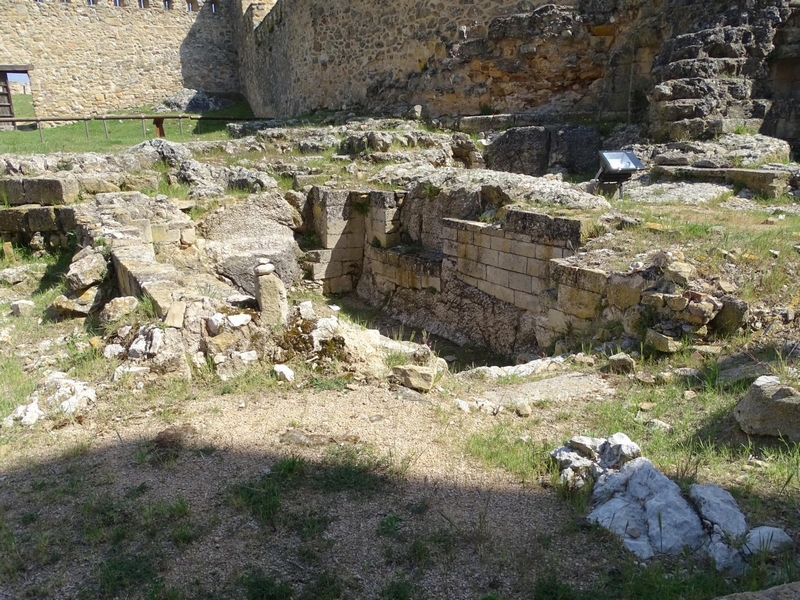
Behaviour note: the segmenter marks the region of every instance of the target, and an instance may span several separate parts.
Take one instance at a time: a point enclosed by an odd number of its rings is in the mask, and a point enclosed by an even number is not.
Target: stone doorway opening
[[[0,120],[0,130],[20,128],[16,121],[7,121],[16,117],[21,118],[30,118],[34,116],[33,111],[31,84],[28,72],[33,68],[29,65],[0,65]]]

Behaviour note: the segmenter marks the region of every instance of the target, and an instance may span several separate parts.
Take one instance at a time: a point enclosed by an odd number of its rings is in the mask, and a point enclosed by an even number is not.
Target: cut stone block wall
[[[361,274],[363,262],[366,227],[365,216],[369,211],[369,198],[367,193],[345,190],[335,190],[316,186],[309,192],[314,230],[323,249],[306,252],[306,270],[312,280],[323,280],[323,293],[344,293],[352,291],[355,287]]]
[[[580,222],[576,220],[576,226],[569,228],[567,219],[554,219],[545,215],[509,211],[506,229],[495,225],[452,219],[443,219],[442,236],[442,252],[456,261],[457,277],[462,281],[498,299],[525,310],[536,310],[539,303],[538,299],[542,292],[550,287],[549,259],[570,256],[580,244]]]
[[[148,8],[139,8],[136,0],[122,2],[123,6],[115,6],[111,0],[97,0],[94,5],[79,2],[4,0],[0,5],[0,62],[6,64],[31,65],[30,83],[36,115],[43,117],[99,114],[159,101],[184,87],[216,92],[240,92],[233,22],[233,0],[215,0],[216,13],[211,11],[211,3],[199,0],[197,10],[190,12],[185,0],[174,0],[172,10],[165,10],[161,1],[151,0]]]

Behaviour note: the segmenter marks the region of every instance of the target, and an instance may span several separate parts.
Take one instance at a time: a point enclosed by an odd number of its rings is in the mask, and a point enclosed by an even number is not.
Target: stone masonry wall
[[[214,13],[210,1],[196,0],[197,10],[189,11],[187,1],[173,0],[172,10],[165,10],[161,1],[151,1],[148,8],[140,9],[135,0],[124,0],[119,8],[109,0],[97,0],[95,5],[78,2],[3,0],[0,4],[0,64],[30,64],[34,69],[29,73],[36,114],[41,117],[98,114],[158,101],[184,87],[214,92],[240,92],[233,26],[233,8],[230,0],[216,0]]]
[[[435,56],[446,57],[448,45],[464,36],[475,37],[485,36],[491,19],[498,16],[529,11],[545,2],[541,0],[493,0],[489,2],[429,2],[425,0],[396,0],[392,2],[368,0],[279,0],[254,30],[251,25],[264,11],[266,5],[256,4],[248,8],[240,25],[240,71],[245,92],[255,113],[260,116],[283,116],[296,114],[318,108],[339,108],[357,103],[368,105],[388,99],[385,90],[376,90],[374,85],[387,78],[402,80],[427,69],[428,60]],[[457,113],[462,107],[454,104],[450,110]]]

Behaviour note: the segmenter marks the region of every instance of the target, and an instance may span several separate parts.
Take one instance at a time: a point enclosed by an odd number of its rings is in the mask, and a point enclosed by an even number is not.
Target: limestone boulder
[[[32,316],[36,311],[36,305],[32,301],[26,300],[17,300],[19,301],[12,302],[10,306],[12,316],[19,317],[23,317]]]
[[[91,251],[80,257],[70,264],[69,270],[65,278],[65,285],[67,289],[72,292],[78,292],[86,289],[93,285],[99,284],[104,278],[107,272],[108,264],[106,259],[103,254],[97,251]]]
[[[742,399],[734,409],[734,415],[741,429],[749,434],[763,435],[779,437],[792,442],[800,442],[800,392],[789,386],[781,384],[779,378],[774,376],[761,376],[756,379]]]
[[[621,469],[600,474],[592,494],[592,509],[587,518],[614,532],[620,537],[627,548],[642,558],[652,557],[656,553],[677,555],[687,548],[691,551],[698,550],[707,539],[700,520],[696,512],[682,496],[677,485],[655,468],[650,461],[644,458],[636,458],[623,465]]]
[[[275,264],[275,273],[287,287],[300,277],[300,270],[297,258],[299,251],[291,228],[295,211],[280,194],[272,192],[253,196],[244,201],[214,212],[205,219],[200,228],[206,240],[204,251],[211,258],[218,273],[233,281],[239,288],[251,295],[255,295],[254,268],[263,260]]]
[[[718,598],[715,600],[797,600],[800,596],[800,581],[791,583],[770,588],[762,591],[737,593]]]
[[[402,365],[393,367],[392,374],[398,381],[402,385],[411,389],[422,391],[428,391],[432,388],[436,375],[435,370],[429,367],[414,365]]]
[[[137,298],[132,296],[125,296],[112,299],[105,305],[99,316],[100,323],[111,323],[119,320],[123,317],[134,312],[138,308],[139,302]]]
[[[138,160],[142,168],[152,168],[157,162],[162,161],[172,167],[177,167],[184,161],[192,158],[191,152],[187,146],[161,138],[154,139],[145,141],[129,149],[125,154],[133,157]]]
[[[535,176],[541,176],[545,174],[549,166],[550,146],[550,131],[545,127],[534,126],[530,127],[513,128],[508,130],[496,138],[484,154],[484,159],[489,169]]]
[[[690,487],[689,496],[703,518],[719,528],[724,534],[734,539],[741,538],[747,531],[746,518],[739,509],[733,496],[725,490],[713,484],[702,485],[694,484]]]
[[[743,554],[750,555],[764,553],[772,555],[777,554],[793,546],[793,542],[790,536],[786,532],[779,528],[764,526],[753,528],[748,532],[742,550]]]

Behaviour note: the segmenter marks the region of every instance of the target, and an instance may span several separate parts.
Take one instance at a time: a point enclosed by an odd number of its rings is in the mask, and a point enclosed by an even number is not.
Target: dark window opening
[[[138,5],[140,9],[146,9],[150,7],[149,0],[138,0]]]
[[[165,10],[171,10],[172,8],[172,0],[163,0],[163,6]]]
[[[198,0],[187,0],[187,8],[189,12],[196,12],[200,9],[199,8]]]
[[[216,14],[217,12],[217,8],[216,1],[214,0],[210,0],[210,2],[209,2],[212,14]]]

